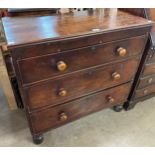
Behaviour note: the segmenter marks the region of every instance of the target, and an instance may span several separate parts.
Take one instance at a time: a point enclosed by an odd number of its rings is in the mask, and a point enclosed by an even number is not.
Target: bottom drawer
[[[150,94],[155,93],[155,84],[152,85],[142,89],[136,90],[134,98],[138,98],[148,95],[152,95]]]
[[[51,128],[55,128],[59,126],[88,114],[99,110],[104,108],[111,107],[118,104],[123,104],[126,100],[130,91],[131,83],[127,83],[122,85],[93,94],[67,103],[57,106],[47,109],[32,113],[30,117],[31,117],[31,121],[33,129],[32,129],[34,133],[40,133],[50,129]]]

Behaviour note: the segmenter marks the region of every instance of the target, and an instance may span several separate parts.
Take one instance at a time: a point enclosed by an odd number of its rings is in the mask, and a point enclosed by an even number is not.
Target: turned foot
[[[136,102],[130,101],[126,102],[125,102],[123,107],[126,111],[130,110],[134,108],[136,104]]]
[[[117,106],[113,106],[113,110],[116,112],[121,112],[123,110],[123,106],[121,105],[115,105]]]
[[[38,144],[37,145],[42,143],[44,139],[43,136],[44,135],[35,135],[34,137],[33,135],[33,140],[34,144]]]

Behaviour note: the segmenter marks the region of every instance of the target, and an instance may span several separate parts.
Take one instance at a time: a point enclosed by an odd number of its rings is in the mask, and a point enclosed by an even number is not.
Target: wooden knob
[[[59,71],[63,71],[67,69],[67,65],[64,61],[61,61],[57,62],[57,68]]]
[[[153,80],[152,78],[149,78],[148,83],[151,84]]]
[[[59,91],[59,96],[62,96],[63,97],[67,95],[67,91],[65,89],[61,88]]]
[[[66,121],[68,118],[67,114],[63,112],[64,113],[61,113],[59,118],[61,122],[62,121]]]
[[[143,94],[144,92],[144,95],[146,95],[148,94],[148,90],[144,90]]]
[[[121,75],[119,73],[115,72],[112,74],[113,79],[115,80],[119,80],[121,77]]]
[[[107,96],[107,99],[109,103],[114,103],[114,101],[115,101],[113,97],[109,96]]]
[[[117,51],[118,55],[122,57],[126,56],[127,52],[128,51],[124,48],[121,47],[117,49]]]

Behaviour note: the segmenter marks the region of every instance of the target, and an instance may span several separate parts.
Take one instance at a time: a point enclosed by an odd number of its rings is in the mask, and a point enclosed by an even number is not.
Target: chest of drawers
[[[24,105],[31,132],[35,143],[39,143],[42,142],[43,138],[42,134],[50,129],[55,128],[91,113],[106,108],[114,107],[115,111],[121,109],[124,102],[126,101],[141,58],[148,34],[152,26],[152,22],[142,18],[114,9],[97,9],[94,11],[85,11],[82,13],[77,12],[72,14],[47,16],[42,17],[14,18],[3,18],[3,23],[8,44],[8,50],[10,53],[13,61],[13,65]]]
[[[137,102],[142,101],[151,97],[155,96],[155,54],[154,56],[155,50],[155,25],[153,25],[153,27],[150,33],[149,32],[149,37],[145,48],[143,56],[141,60],[138,71],[135,78],[134,83],[131,90],[128,100],[128,102],[126,102],[124,106],[126,109],[130,109],[134,107]],[[147,9],[141,8],[143,9],[134,9],[136,10],[128,9],[124,11],[128,11],[143,17],[147,19],[155,21],[155,9]]]

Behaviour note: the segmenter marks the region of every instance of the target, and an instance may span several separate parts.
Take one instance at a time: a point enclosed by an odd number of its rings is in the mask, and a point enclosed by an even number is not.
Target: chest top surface
[[[49,16],[33,17],[6,17],[2,19],[5,33],[8,46],[20,45],[21,44],[37,42],[43,41],[47,39],[54,40],[62,38],[77,36],[83,35],[87,35],[95,33],[105,32],[118,30],[120,29],[133,27],[151,24],[147,20],[140,17],[135,16],[125,12],[120,11],[117,9],[97,9],[94,11],[85,11],[67,14],[53,15]]]

